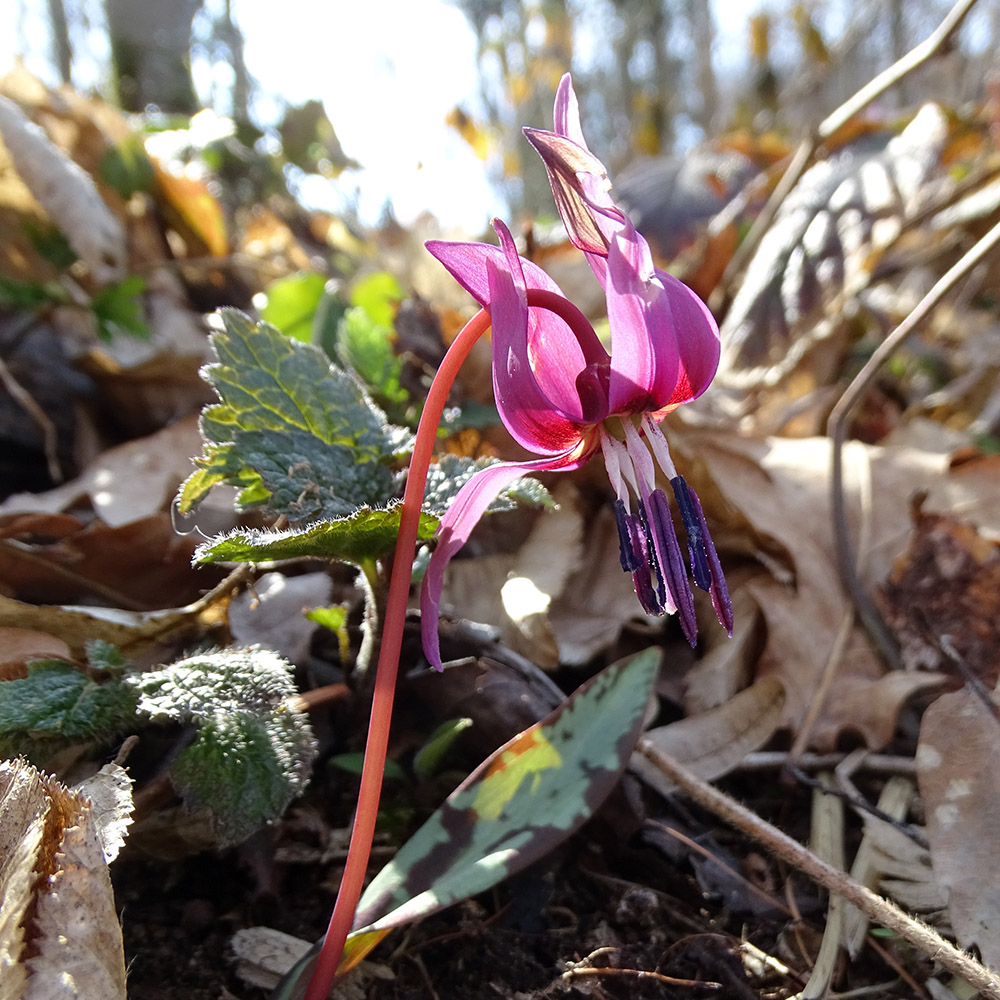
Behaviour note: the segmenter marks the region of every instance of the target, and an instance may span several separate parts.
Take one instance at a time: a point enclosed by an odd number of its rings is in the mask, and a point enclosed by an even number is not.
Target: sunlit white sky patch
[[[234,15],[246,39],[246,64],[259,85],[256,113],[262,124],[279,122],[284,106],[316,98],[322,100],[347,155],[362,163],[364,170],[344,172],[336,181],[312,178],[300,193],[316,207],[354,207],[365,222],[376,222],[388,200],[404,225],[424,212],[434,213],[445,227],[460,226],[473,234],[482,231],[491,216],[504,211],[502,196],[492,188],[486,167],[444,119],[459,104],[475,115],[479,110],[475,39],[461,11],[444,0],[330,0],[320,5],[311,0],[233,0]],[[43,6],[32,0],[19,0],[15,31],[0,33],[0,72],[20,54],[29,69],[51,83],[56,81],[48,56],[51,46]],[[71,24],[76,49],[75,82],[83,88],[102,88],[101,74],[108,63],[107,44],[98,21],[95,25]],[[727,10],[719,22],[719,60],[733,68],[746,59],[746,25],[749,12],[767,4],[767,0],[715,0]],[[227,68],[199,59],[195,52],[196,82],[203,97],[211,92],[213,82],[225,91]],[[205,0],[209,16],[223,0]]]

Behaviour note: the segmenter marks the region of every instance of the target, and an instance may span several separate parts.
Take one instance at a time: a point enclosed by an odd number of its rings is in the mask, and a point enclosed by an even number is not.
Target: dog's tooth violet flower
[[[441,521],[437,544],[424,579],[421,597],[424,652],[435,667],[441,668],[437,624],[444,570],[493,499],[516,478],[534,472],[572,470],[601,451],[613,489],[622,568],[631,574],[640,605],[649,613],[676,613],[691,644],[697,636],[694,603],[667,496],[655,483],[657,465],[669,481],[687,534],[690,571],[696,584],[710,593],[719,621],[732,634],[732,610],[722,570],[697,497],[675,469],[659,421],[672,409],[699,396],[709,385],[719,364],[719,331],[708,309],[686,285],[654,266],[648,244],[613,200],[605,168],[586,146],[570,76],[565,75],[555,96],[554,131],[525,129],[526,136],[544,160],[559,211],[572,243],[583,251],[606,294],[611,346],[609,355],[586,318],[563,295],[547,273],[517,254],[512,236],[502,221],[493,221],[501,246],[431,241],[426,247],[489,313],[493,332],[493,382],[500,418],[516,441],[540,458],[534,461],[501,463],[480,471],[464,486]]]
[[[631,573],[640,604],[649,613],[678,613],[685,635],[694,644],[696,626],[692,594],[665,493],[655,485],[655,469],[658,465],[670,482],[687,533],[690,565],[695,583],[710,593],[720,622],[732,632],[732,611],[721,567],[696,495],[675,471],[658,419],[675,407],[696,397],[709,384],[719,358],[718,332],[710,313],[687,287],[652,267],[645,242],[626,221],[611,237],[604,262],[611,334],[611,354],[603,347],[591,325],[542,270],[517,254],[512,236],[502,221],[493,222],[501,245],[430,242],[426,246],[491,315],[494,393],[501,419],[513,437],[539,460],[496,464],[479,472],[464,486],[440,523],[437,546],[424,577],[421,599],[424,651],[433,665],[441,668],[437,624],[444,570],[495,496],[515,479],[531,472],[571,470],[601,451],[613,486],[623,569]]]

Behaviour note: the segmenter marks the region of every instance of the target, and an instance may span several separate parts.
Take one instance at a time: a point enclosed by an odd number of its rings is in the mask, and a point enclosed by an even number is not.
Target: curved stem
[[[373,695],[370,723],[355,819],[343,877],[328,929],[305,995],[305,1000],[326,1000],[335,977],[362,890],[374,833],[386,756],[393,701],[423,495],[439,422],[451,387],[460,367],[474,344],[490,325],[489,313],[481,309],[463,328],[448,350],[434,378],[419,422],[405,488]]]
[[[432,382],[418,426],[406,482],[373,693],[371,715],[355,818],[342,881],[330,922],[305,994],[305,1000],[326,1000],[334,980],[360,899],[374,834],[386,756],[393,701],[424,488],[439,424],[448,395],[459,369],[475,343],[490,326],[489,312],[483,308],[464,326],[448,350]],[[564,297],[546,290],[530,289],[527,293],[528,306],[550,310],[560,316],[575,333],[588,360],[607,360],[607,354],[585,316]]]

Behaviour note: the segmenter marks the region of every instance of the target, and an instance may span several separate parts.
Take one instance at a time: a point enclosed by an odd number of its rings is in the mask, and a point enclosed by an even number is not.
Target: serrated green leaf
[[[437,911],[484,890],[543,856],[585,822],[604,800],[619,779],[640,732],[644,712],[658,669],[660,652],[652,648],[626,662],[608,668],[579,689],[559,709],[500,748],[463,782],[374,879],[361,899],[342,968],[353,966],[386,930]]]
[[[201,424],[206,443],[206,455],[196,463],[201,467],[182,487],[179,508],[185,514],[217,483],[224,482],[241,487],[240,504],[245,507],[266,503],[273,512],[285,514],[292,522],[339,517],[364,505],[384,505],[392,496],[395,481],[387,466],[409,448],[409,432],[389,424],[354,377],[333,367],[319,348],[289,339],[266,323],[256,324],[236,310],[221,310],[226,330],[212,337],[220,362],[207,366],[202,373],[218,393],[222,402],[203,411]]]
[[[128,678],[139,697],[137,710],[155,722],[178,722],[197,726],[196,737],[170,764],[169,774],[189,808],[211,810],[221,845],[234,844],[280,814],[306,783],[317,748],[304,715],[289,708],[288,699],[295,693],[290,664],[272,652],[254,647],[246,649],[230,649],[192,657],[159,670]]]
[[[443,514],[465,483],[477,472],[495,463],[495,459],[476,459],[444,453],[429,469],[423,500],[423,509],[438,516]],[[548,490],[538,481],[528,476],[515,481],[494,500],[487,510],[491,513],[513,510],[517,505],[555,507],[554,502]]]
[[[331,559],[360,566],[387,553],[395,546],[398,534],[401,509],[399,505],[387,510],[374,510],[363,508],[346,517],[331,521],[323,521],[302,529],[293,529],[277,532],[251,530],[237,531],[199,546],[194,555],[194,562],[258,562],[306,557]],[[418,541],[430,541],[437,527],[438,518],[422,512],[418,532]]]
[[[371,389],[375,396],[388,404],[404,403],[408,398],[408,393],[401,385],[402,362],[396,355],[393,349],[395,334],[392,328],[372,319],[368,312],[358,306],[347,310],[340,323],[337,340],[337,354],[342,363],[354,371]]]
[[[261,319],[277,328],[287,336],[306,343],[312,343],[314,320],[318,306],[324,294],[326,279],[323,275],[313,272],[303,271],[277,279],[265,287],[266,304],[260,310]]]
[[[127,665],[125,658],[116,645],[104,640],[96,639],[88,641],[85,646],[88,662],[92,670],[105,671],[111,673],[121,673]]]
[[[108,739],[126,728],[133,716],[137,699],[136,693],[115,679],[98,684],[78,668],[58,660],[40,660],[29,664],[28,677],[3,682],[0,703],[0,752],[4,757],[53,751],[64,745]]]

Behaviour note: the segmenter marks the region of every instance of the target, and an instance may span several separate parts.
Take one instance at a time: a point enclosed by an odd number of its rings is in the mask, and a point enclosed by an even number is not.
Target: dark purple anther
[[[657,489],[650,494],[652,527],[654,531],[658,550],[664,563],[664,576],[672,598],[676,606],[683,631],[690,644],[694,647],[697,637],[697,625],[693,599],[675,530],[668,501],[662,490]]]
[[[624,500],[616,499],[614,505],[615,516],[620,546],[620,562],[624,572],[633,572],[639,568],[639,564],[636,559],[627,521],[630,516],[626,510]]]
[[[665,610],[667,593],[663,570],[659,556],[659,550],[652,533],[647,509],[643,501],[638,500],[638,517],[641,528],[644,534],[645,548],[648,555],[648,571],[651,577],[656,583],[656,607],[654,613],[663,614]]]
[[[651,558],[655,567],[655,554],[651,551],[643,521],[636,515],[626,513],[626,524],[630,539],[630,546],[636,566],[632,573],[633,582],[636,594],[644,610],[651,614],[662,614],[664,609],[663,598],[657,600],[657,595],[653,590],[651,574]],[[656,575],[659,584],[660,578],[657,568]]]
[[[711,585],[709,592],[719,621],[727,629],[728,635],[732,635],[734,622],[732,606],[722,567],[708,529],[699,498],[693,490],[687,489],[696,516],[704,546],[704,551],[711,577]]]
[[[692,573],[696,584],[703,590],[710,591],[712,583],[712,575],[706,555],[706,539],[709,535],[702,516],[699,520],[700,504],[696,508],[697,498],[680,475],[670,480],[674,492],[688,539]],[[712,544],[709,537],[708,544]]]

